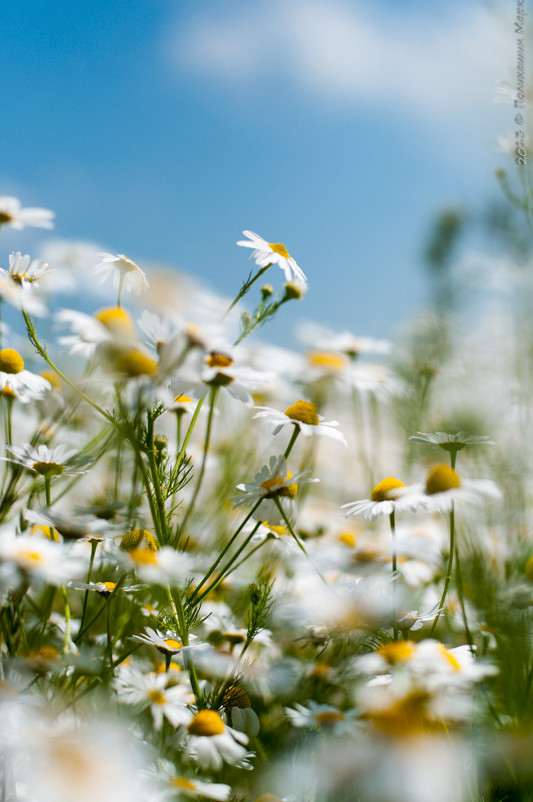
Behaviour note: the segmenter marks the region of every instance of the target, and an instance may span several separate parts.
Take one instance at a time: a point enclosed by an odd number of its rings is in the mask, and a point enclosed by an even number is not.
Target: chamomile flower
[[[33,399],[41,399],[47,390],[52,389],[50,384],[46,379],[24,369],[24,359],[18,352],[10,348],[0,350],[0,391],[7,395],[11,393],[22,402],[26,403]]]
[[[353,733],[355,721],[355,711],[342,712],[339,708],[332,706],[323,704],[319,704],[311,700],[307,706],[300,704],[296,704],[294,708],[286,708],[285,711],[293,726],[300,728],[305,728],[320,729],[329,733],[339,735],[343,735]]]
[[[176,769],[173,764],[165,761],[165,764],[158,775],[159,779],[163,780],[166,786],[163,792],[165,801],[175,799],[177,794],[193,799],[199,797],[214,800],[217,802],[223,802],[229,798],[232,792],[231,786],[221,783],[213,783],[200,780],[196,777],[189,776],[185,777],[176,773]]]
[[[46,308],[42,301],[30,292],[19,283],[14,281],[4,271],[4,275],[0,274],[0,300],[19,310],[23,310],[29,314],[36,316],[44,316],[46,313]]]
[[[207,644],[203,643],[184,646],[180,638],[174,633],[167,631],[165,637],[159,632],[147,627],[144,634],[131,636],[133,640],[155,647],[163,654],[172,656],[183,651],[188,651],[209,648]],[[192,634],[188,637],[192,640],[197,640],[196,636]]]
[[[124,670],[115,682],[119,700],[127,704],[137,705],[142,708],[150,707],[155,730],[160,730],[164,719],[168,720],[173,727],[186,726],[190,720],[190,713],[186,705],[195,699],[191,691],[186,685],[170,685],[170,679],[168,673],[153,673],[143,674],[134,670]]]
[[[304,273],[282,243],[270,243],[251,231],[245,230],[242,234],[249,239],[238,241],[237,245],[255,249],[252,255],[255,260],[258,267],[265,268],[272,264],[276,264],[283,270],[287,282],[291,282],[293,278],[306,285],[307,279]]]
[[[27,254],[22,256],[21,252],[12,252],[9,257],[9,270],[0,269],[0,274],[8,278],[16,284],[26,289],[32,286],[38,286],[39,279],[45,275],[51,272],[47,262],[37,259],[33,259]]]
[[[406,510],[416,511],[417,505],[416,499],[410,490],[399,480],[389,476],[373,488],[370,499],[352,502],[340,506],[346,517],[354,515],[363,514],[366,519],[372,521],[382,515],[390,515],[394,512]]]
[[[53,219],[55,215],[52,211],[44,208],[36,207],[21,207],[20,201],[16,198],[11,196],[0,196],[0,226],[5,225],[15,229],[22,229],[28,226],[49,229],[54,227]]]
[[[293,425],[299,428],[301,434],[307,437],[316,435],[329,437],[343,443],[346,447],[347,443],[342,433],[335,428],[340,424],[336,421],[330,421],[326,422],[322,416],[318,414],[316,405],[311,402],[300,400],[286,409],[284,413],[270,407],[259,406],[255,408],[259,411],[252,417],[263,419],[274,426],[273,434],[276,435],[285,426]]]
[[[427,474],[425,484],[412,487],[414,493],[418,492],[418,504],[431,513],[446,512],[451,510],[455,502],[464,502],[474,505],[481,505],[487,499],[502,499],[502,493],[497,484],[491,480],[483,479],[474,480],[470,479],[464,479],[453,469],[444,462],[431,467]]]
[[[58,339],[61,344],[69,347],[70,353],[75,354],[81,354],[87,357],[93,356],[98,345],[110,342],[118,342],[130,346],[134,344],[134,329],[131,317],[125,307],[105,307],[90,315],[75,310],[63,309],[56,314],[56,321],[62,326],[68,326],[72,332],[72,335],[63,336]]]
[[[105,252],[98,255],[102,257],[102,261],[94,267],[92,272],[95,274],[102,274],[101,283],[109,276],[113,275],[114,287],[119,291],[119,299],[123,291],[127,292],[131,291],[137,294],[148,289],[149,285],[145,274],[138,266],[135,262],[123,254],[113,255]]]
[[[86,473],[85,466],[90,462],[89,458],[83,456],[75,450],[67,450],[63,444],[51,449],[44,445],[40,445],[37,449],[28,442],[22,447],[6,445],[6,449],[12,456],[3,459],[20,465],[31,471],[48,478],[61,475],[70,476],[75,476]]]
[[[224,762],[244,768],[248,768],[246,745],[248,741],[247,735],[232,728],[225,724],[218,712],[211,709],[204,709],[191,716],[188,726],[188,733],[186,741],[186,749],[190,756],[197,761],[202,768],[207,769],[220,770]]]
[[[0,539],[0,564],[7,564],[10,568],[21,576],[35,577],[57,586],[65,583],[65,581],[81,574],[86,568],[85,561],[78,557],[71,555],[68,548],[62,544],[38,535],[14,535],[4,534]]]
[[[462,449],[466,446],[475,445],[494,445],[494,441],[490,440],[488,436],[482,436],[470,435],[465,432],[461,431],[454,434],[442,432],[427,433],[419,432],[415,435],[408,438],[412,441],[436,445],[448,452],[454,453]]]

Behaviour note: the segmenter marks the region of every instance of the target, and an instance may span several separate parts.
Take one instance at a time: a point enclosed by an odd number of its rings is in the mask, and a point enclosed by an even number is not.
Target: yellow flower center
[[[155,552],[151,551],[150,549],[144,548],[135,548],[129,552],[129,556],[134,560],[134,562],[140,565],[157,565],[157,560]]]
[[[432,495],[444,492],[461,486],[461,480],[458,474],[447,464],[442,463],[434,466],[429,470],[426,479],[425,491],[427,495]]]
[[[315,721],[321,726],[326,727],[330,727],[340,721],[344,721],[344,716],[342,712],[338,711],[322,711],[324,712],[317,713],[315,717]]]
[[[183,648],[183,644],[178,641],[175,639],[169,638],[164,641],[168,650],[179,650]]]
[[[292,419],[311,425],[318,425],[319,423],[317,408],[312,402],[310,402],[299,400],[285,410],[285,415]]]
[[[411,641],[398,641],[385,644],[376,651],[385,661],[391,665],[409,660],[413,655],[415,651],[415,644]]]
[[[38,535],[46,537],[46,538],[57,542],[61,542],[61,538],[57,530],[46,525],[39,525],[35,524],[31,526],[30,535]]]
[[[443,644],[439,644],[439,649],[442,655],[449,663],[455,671],[460,671],[461,667],[455,656],[448,651]]]
[[[0,371],[9,374],[19,374],[24,368],[24,362],[22,357],[13,349],[8,348],[0,350]]]
[[[376,485],[373,489],[371,495],[371,501],[378,502],[389,500],[394,500],[398,498],[400,494],[398,493],[394,493],[394,490],[398,488],[405,487],[404,483],[399,480],[392,477],[388,477]]]
[[[226,710],[230,711],[234,707],[242,709],[251,708],[250,700],[247,693],[240,687],[232,685],[224,693],[222,702]]]
[[[310,365],[320,367],[331,368],[337,371],[343,370],[348,364],[347,358],[342,354],[325,351],[312,351],[308,354],[307,358]]]
[[[32,469],[38,473],[43,476],[48,476],[61,475],[64,471],[64,466],[56,463],[50,462],[44,462],[38,461],[32,464]]]
[[[298,491],[298,484],[292,484],[288,485],[284,484],[285,481],[280,475],[264,481],[260,486],[269,491],[266,497],[271,498],[276,495],[289,498],[294,499]],[[286,479],[289,479],[294,475],[288,471]]]
[[[103,597],[108,598],[116,587],[116,583],[112,582],[106,582],[99,582],[95,588],[96,592]]]
[[[17,397],[14,391],[7,385],[6,385],[3,390],[1,394],[7,399],[11,400],[15,400]]]
[[[224,732],[224,724],[219,714],[213,710],[201,710],[193,718],[188,727],[188,731],[193,735],[208,737],[219,735]]]
[[[209,367],[219,367],[223,368],[230,367],[234,361],[231,357],[226,354],[220,352],[216,352],[212,351],[206,359],[206,361]]]
[[[176,395],[174,400],[177,404],[188,403],[192,402],[192,398],[188,396],[184,395],[178,395],[177,397]]]
[[[53,389],[57,390],[61,390],[61,382],[55,372],[51,370],[45,370],[40,373],[40,376],[49,382]]]
[[[131,531],[123,536],[120,543],[120,549],[124,551],[130,552],[137,548],[153,552],[157,551],[157,544],[153,535],[147,530],[141,529],[137,529]]]
[[[95,312],[94,317],[107,329],[116,336],[129,337],[133,335],[134,327],[129,313],[123,307],[107,307]]]
[[[238,632],[224,632],[223,637],[227,642],[233,646],[238,645],[236,644],[243,643],[246,639],[246,635],[242,633]]]
[[[171,784],[178,789],[189,790],[193,791],[197,790],[197,786],[189,780],[183,777],[177,777],[172,779]]]
[[[269,491],[272,492],[279,488],[284,482],[283,477],[277,476],[264,481],[260,486]]]
[[[157,363],[153,359],[142,352],[139,349],[133,348],[132,349],[119,354],[117,361],[118,368],[129,377],[132,378],[144,375],[153,375],[157,369]]]
[[[38,563],[42,562],[42,556],[39,552],[28,549],[22,549],[18,552],[17,557],[20,562],[33,563]]]
[[[287,250],[284,244],[280,243],[268,243],[269,247],[277,254],[285,258],[290,258],[289,252]]]
[[[355,548],[356,539],[355,534],[351,532],[343,532],[337,536],[337,540],[350,548]]]
[[[13,217],[4,211],[0,211],[0,225],[10,223],[13,219]]]
[[[282,536],[287,534],[287,531],[284,525],[270,525],[267,521],[263,521],[263,525],[275,534]]]
[[[151,703],[154,704],[162,705],[166,703],[166,698],[162,692],[158,690],[150,690],[148,695]]]

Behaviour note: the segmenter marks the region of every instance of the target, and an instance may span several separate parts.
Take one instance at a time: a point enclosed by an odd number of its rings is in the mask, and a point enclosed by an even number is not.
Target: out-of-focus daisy
[[[216,710],[204,709],[191,716],[188,726],[188,735],[186,741],[186,748],[189,755],[199,763],[202,768],[207,769],[220,770],[224,762],[241,767],[248,767],[246,745],[248,741],[248,736],[226,725]]]
[[[102,261],[93,268],[93,274],[102,274],[101,283],[110,275],[113,275],[114,287],[118,290],[119,306],[121,296],[123,291],[127,292],[131,291],[137,294],[148,289],[149,285],[145,274],[138,266],[135,262],[123,254],[113,255],[105,252],[100,254]]]
[[[259,411],[252,417],[264,419],[275,427],[272,434],[276,435],[284,426],[293,425],[299,429],[302,435],[307,436],[319,435],[329,437],[347,445],[345,438],[336,428],[339,424],[336,420],[326,422],[322,416],[318,414],[316,405],[311,402],[300,400],[286,409],[284,413],[272,408],[259,406],[255,408]]]
[[[21,252],[12,252],[9,257],[9,270],[0,269],[0,274],[10,279],[15,283],[26,289],[32,286],[38,286],[38,280],[51,271],[47,262],[37,259],[33,259],[27,254],[22,256]]]
[[[462,449],[466,446],[475,445],[494,445],[494,441],[490,440],[488,436],[482,436],[470,435],[465,432],[461,431],[454,434],[442,432],[427,433],[419,432],[415,435],[408,438],[412,441],[436,445],[448,452],[453,453]]]
[[[10,390],[21,402],[26,403],[33,399],[39,399],[43,397],[46,391],[51,389],[50,383],[44,378],[24,369],[24,361],[18,352],[10,348],[0,350],[0,390],[8,395]]]
[[[0,274],[0,300],[7,303],[15,308],[36,316],[44,316],[46,313],[46,308],[42,301],[30,292],[19,283],[14,281],[4,271],[4,275]]]
[[[308,282],[304,273],[282,243],[269,243],[261,237],[251,231],[245,230],[242,234],[249,239],[238,241],[237,245],[255,249],[252,255],[259,267],[264,268],[272,264],[276,264],[283,270],[287,282],[291,282],[294,277],[304,285]]]
[[[115,682],[115,687],[120,701],[144,708],[149,707],[151,712],[155,729],[160,730],[165,717],[174,728],[181,725],[186,726],[190,720],[190,713],[186,705],[194,700],[191,690],[184,685],[170,685],[170,679],[168,673],[152,673],[144,674],[134,670],[124,670]]]
[[[31,471],[48,478],[61,475],[70,476],[75,476],[86,472],[85,467],[90,461],[89,457],[85,457],[75,450],[67,450],[63,444],[51,449],[44,445],[40,445],[37,449],[28,442],[23,447],[13,446],[6,446],[6,450],[10,453],[11,457],[1,458],[20,465]]]
[[[366,519],[373,521],[379,516],[384,515],[390,516],[393,512],[407,510],[416,511],[417,505],[416,497],[412,494],[411,489],[405,486],[403,482],[392,477],[387,477],[373,488],[370,499],[352,502],[340,506],[346,517],[359,514],[363,514]]]
[[[67,580],[80,575],[86,568],[85,560],[71,555],[67,547],[50,539],[36,535],[21,535],[17,536],[5,534],[0,538],[0,563],[7,563],[21,575],[40,578],[51,584],[56,585],[64,584]]]
[[[235,355],[231,349],[225,348],[220,350],[209,349],[193,364],[188,365],[180,374],[179,379],[173,386],[177,394],[181,392],[188,395],[192,392],[198,394],[205,394],[206,387],[218,388],[226,392],[234,398],[250,406],[253,404],[251,393],[258,388],[268,386],[273,377],[271,373],[257,371],[249,367],[235,364]]]
[[[179,637],[174,633],[167,631],[165,637],[159,632],[147,627],[144,635],[133,635],[131,639],[155,647],[163,654],[172,656],[181,652],[208,648],[208,645],[204,643],[184,645]],[[195,635],[189,635],[190,640],[197,640]]]
[[[353,733],[355,726],[355,719],[356,715],[355,711],[342,712],[339,708],[328,705],[319,704],[311,700],[307,706],[296,704],[294,708],[286,708],[285,711],[294,727],[317,728],[338,735]]]
[[[319,352],[326,348],[328,352],[333,352],[344,355],[353,360],[361,354],[372,353],[388,355],[392,349],[391,341],[355,336],[350,331],[337,332],[305,320],[298,328],[299,339]]]
[[[480,505],[488,498],[501,499],[502,493],[497,484],[491,480],[483,479],[474,480],[461,478],[458,473],[447,464],[441,463],[431,467],[427,474],[425,484],[413,488],[414,492],[419,491],[418,503],[431,513],[450,511],[455,503],[462,501],[474,505]]]
[[[271,456],[268,466],[264,465],[251,484],[237,484],[237,489],[241,491],[241,495],[232,498],[235,507],[254,505],[259,501],[263,500],[254,515],[255,518],[276,525],[284,522],[276,502],[279,502],[289,518],[291,517],[290,503],[297,495],[299,485],[317,482],[318,479],[310,478],[308,470],[293,475],[287,471],[286,458],[282,456]]]
[[[68,583],[69,587],[79,590],[95,591],[102,597],[107,599],[112,594],[118,584],[111,581],[91,582],[87,583],[76,581],[72,581]]]
[[[60,337],[58,342],[67,346],[72,354],[80,353],[90,358],[95,352],[98,345],[111,341],[124,342],[131,346],[135,342],[133,322],[127,310],[122,307],[105,307],[90,315],[75,310],[63,309],[56,314],[56,321],[61,325],[68,326],[74,334]]]
[[[199,797],[214,800],[217,802],[223,802],[230,797],[232,790],[230,786],[222,783],[213,783],[200,780],[196,777],[187,776],[187,777],[177,774],[176,769],[172,763],[165,761],[157,774],[157,778],[163,781],[166,786],[163,791],[164,799],[176,799],[176,793],[192,799]]]
[[[53,219],[55,215],[52,211],[44,208],[36,207],[21,207],[20,201],[16,198],[12,196],[0,196],[0,226],[5,225],[15,229],[22,229],[28,226],[49,229],[54,227]]]
[[[70,517],[53,510],[29,509],[24,511],[24,516],[29,523],[56,529],[62,537],[68,540],[84,540],[98,542],[116,535],[116,529],[108,520],[77,511]]]

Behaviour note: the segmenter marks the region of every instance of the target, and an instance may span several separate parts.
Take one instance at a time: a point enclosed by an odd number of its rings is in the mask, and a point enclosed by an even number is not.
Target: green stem
[[[261,522],[259,521],[236,552],[221,570],[217,577],[204,591],[201,595],[195,597],[195,601],[199,603],[202,600],[218,586],[234,569],[234,565],[235,561],[242,553],[251,540],[254,535],[261,524]]]
[[[98,541],[92,539],[91,544],[91,553],[87,579],[87,584],[90,584],[92,577],[93,566],[97,547],[98,545]],[[83,626],[85,618],[88,600],[89,591],[90,590],[86,589],[84,599],[80,624],[80,631],[83,630]]]
[[[393,510],[390,515],[390,524],[392,540],[392,583],[393,625],[393,634],[394,642],[398,640],[397,610],[396,597],[396,583],[397,563],[396,540],[395,511]]]
[[[65,607],[65,612],[66,624],[65,631],[64,644],[62,654],[68,654],[69,650],[70,642],[70,622],[71,618],[70,607],[68,599],[68,595],[66,589],[62,584],[61,589]]]
[[[287,459],[292,450],[293,447],[300,432],[300,428],[296,423],[294,426],[294,430],[284,454],[285,459]]]
[[[180,527],[181,531],[185,531],[186,526],[194,508],[201,486],[204,474],[210,442],[212,426],[215,404],[218,392],[218,386],[211,387],[210,405],[205,437],[202,460],[198,477],[192,497]]]
[[[243,297],[244,297],[252,286],[268,269],[271,265],[271,262],[265,267],[261,268],[255,276],[245,283],[235,298],[229,306],[222,317],[220,322],[222,323],[231,311],[241,299]]]
[[[454,513],[454,507],[452,501],[452,507],[450,511],[450,540],[448,564],[447,565],[445,582],[436,617],[430,630],[429,637],[432,635],[436,627],[445,602],[452,576],[452,571],[455,549],[455,536]]]
[[[288,518],[278,497],[275,495],[274,500],[282,516],[286,526],[289,532],[308,560],[324,584],[329,585],[329,584],[318,568],[316,567],[302,543],[296,534]]]
[[[181,594],[177,592],[177,606],[169,585],[166,586],[167,594],[172,612],[180,633],[180,637],[184,646],[189,646],[188,629],[186,623]],[[193,661],[189,652],[185,651],[184,658],[185,665],[189,674],[191,685],[196,701],[197,705],[200,705],[202,695]]]

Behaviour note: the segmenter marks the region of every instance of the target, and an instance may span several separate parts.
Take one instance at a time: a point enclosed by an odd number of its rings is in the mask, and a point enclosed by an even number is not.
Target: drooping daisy
[[[33,399],[39,399],[43,397],[46,391],[51,389],[50,383],[44,378],[24,369],[24,361],[18,352],[10,348],[0,350],[0,391],[6,392],[11,391],[21,402],[26,403]]]
[[[9,257],[9,270],[0,269],[0,274],[10,279],[16,284],[26,289],[32,286],[38,286],[39,279],[51,272],[47,262],[37,259],[33,259],[27,254],[22,256],[21,252],[12,252]]]
[[[199,797],[214,800],[217,802],[225,802],[230,796],[232,792],[231,786],[221,783],[213,783],[200,780],[196,777],[188,776],[184,776],[177,774],[175,765],[165,760],[157,775],[158,779],[163,780],[166,786],[163,791],[163,796],[165,800],[171,800],[175,799],[177,793],[189,798],[195,798]]]
[[[147,627],[144,635],[134,635],[131,639],[157,648],[162,654],[171,656],[186,651],[210,648],[204,643],[184,645],[178,636],[170,631],[166,631],[166,637],[151,628]],[[189,635],[190,640],[197,640],[196,635]]]
[[[329,437],[347,445],[345,438],[336,428],[339,424],[336,420],[326,422],[322,416],[318,414],[316,405],[311,402],[300,400],[286,409],[284,413],[272,408],[259,406],[255,408],[259,411],[252,417],[264,419],[274,426],[273,434],[275,435],[285,426],[293,425],[299,428],[301,434],[305,436],[321,435]]]
[[[463,449],[465,446],[476,445],[494,445],[494,441],[490,440],[488,436],[484,436],[470,435],[465,432],[461,431],[454,434],[442,432],[427,433],[419,432],[415,435],[408,438],[412,441],[436,445],[448,452],[453,453]]]
[[[31,471],[48,478],[61,475],[74,476],[86,473],[85,467],[91,460],[75,450],[67,450],[63,444],[51,449],[44,445],[40,445],[37,449],[28,442],[22,447],[6,445],[6,450],[13,456],[0,458],[20,465]]]
[[[442,512],[447,512],[451,510],[455,502],[464,502],[474,505],[481,505],[486,498],[502,499],[502,492],[496,483],[491,480],[483,479],[474,480],[470,479],[464,479],[453,469],[444,462],[431,467],[427,474],[425,484],[412,489],[419,492],[418,503],[431,513]]]
[[[363,514],[366,519],[372,521],[382,515],[390,515],[394,512],[408,509],[414,512],[417,507],[417,501],[410,488],[406,487],[402,481],[388,476],[373,488],[370,499],[352,502],[340,506],[346,517],[359,514]]]
[[[225,724],[218,712],[210,709],[204,709],[191,716],[188,726],[188,735],[186,741],[186,748],[189,755],[199,763],[201,767],[207,769],[220,770],[224,762],[241,767],[248,767],[246,745],[248,741],[247,735],[232,728]]]
[[[21,207],[20,201],[16,198],[12,196],[0,196],[0,226],[5,225],[15,229],[22,229],[28,226],[49,229],[54,227],[53,219],[55,215],[52,211],[44,208],[34,207]]]
[[[118,291],[119,302],[123,291],[127,292],[131,291],[137,294],[148,289],[149,285],[145,274],[138,266],[135,262],[123,254],[113,255],[105,252],[100,254],[102,261],[94,267],[92,272],[95,274],[102,274],[101,283],[110,275],[113,275],[114,286]]]
[[[307,279],[304,273],[282,243],[269,243],[261,237],[251,231],[245,230],[242,234],[249,239],[238,241],[237,245],[254,249],[253,256],[258,267],[265,268],[269,265],[276,264],[283,270],[287,282],[290,282],[294,278],[306,286]]]

